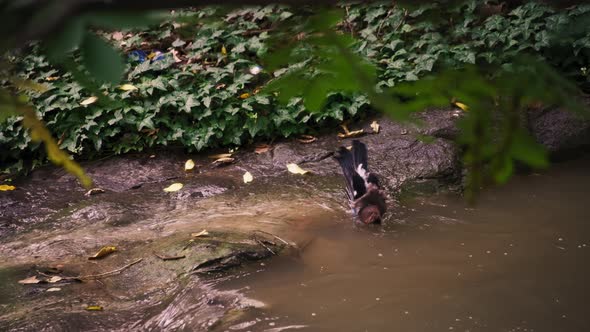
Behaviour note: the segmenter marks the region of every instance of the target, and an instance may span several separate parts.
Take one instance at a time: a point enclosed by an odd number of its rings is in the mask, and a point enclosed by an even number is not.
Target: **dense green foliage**
[[[177,12],[172,20],[144,32],[125,31],[116,39],[111,31],[101,35],[119,47],[126,57],[126,73],[122,83],[131,84],[138,89],[125,91],[116,85],[104,84],[96,89],[111,98],[86,105],[80,104],[95,93],[83,87],[72,78],[81,70],[73,63],[61,65],[69,71],[54,68],[45,58],[39,44],[9,59],[15,64],[19,76],[46,85],[49,89],[42,93],[30,92],[30,100],[64,150],[81,155],[138,151],[154,146],[181,145],[193,150],[222,146],[237,146],[259,139],[290,136],[337,124],[344,120],[362,115],[371,110],[369,99],[373,82],[361,82],[355,73],[364,73],[366,78],[376,78],[380,89],[396,87],[403,82],[410,82],[445,69],[475,64],[493,77],[496,69],[509,68],[517,55],[529,53],[546,60],[583,86],[587,83],[590,35],[584,32],[564,37],[556,34],[579,15],[590,12],[590,5],[558,12],[539,4],[532,3],[491,14],[483,12],[474,0],[459,6],[449,7],[433,4],[407,9],[381,4],[347,6],[342,8],[346,14],[331,36],[355,56],[371,65],[358,69],[353,66],[361,62],[334,57],[329,48],[322,48],[322,36],[305,36],[310,19],[313,28],[326,23],[316,22],[310,12],[273,6],[238,10],[227,13],[211,8],[193,12]],[[21,159],[42,160],[43,152],[37,144],[32,144],[28,134],[21,126],[19,117],[13,117],[0,124],[0,163],[19,168]],[[112,81],[111,68],[94,55],[102,54],[102,42],[87,38],[93,45],[84,48],[83,60],[104,69],[103,81]],[[265,87],[274,78],[305,70],[304,80],[291,77],[287,90],[283,81],[280,95]],[[143,50],[147,54],[162,51],[151,60],[141,62],[133,55],[135,50]],[[331,69],[339,74],[331,79],[313,80]],[[252,70],[257,66],[263,67],[261,73]],[[305,40],[316,41],[306,45]]]

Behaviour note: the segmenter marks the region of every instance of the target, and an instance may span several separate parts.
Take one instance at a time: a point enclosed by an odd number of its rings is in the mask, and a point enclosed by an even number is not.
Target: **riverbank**
[[[140,321],[144,328],[182,328],[184,323],[205,329],[220,322],[227,313],[263,304],[253,302],[234,292],[224,292],[213,289],[207,281],[224,274],[227,269],[283,253],[287,256],[299,256],[315,238],[310,231],[328,223],[350,223],[338,167],[329,154],[338,146],[349,144],[349,139],[340,139],[334,132],[308,144],[293,140],[273,143],[268,150],[260,153],[245,149],[232,155],[234,163],[223,166],[214,165],[207,155],[185,155],[166,153],[120,156],[83,164],[101,192],[88,196],[72,176],[57,168],[49,167],[33,172],[31,176],[16,181],[16,190],[0,194],[1,219],[0,234],[0,279],[0,328],[60,330],[70,328],[83,328],[87,330],[126,329]],[[461,187],[462,168],[459,159],[459,151],[452,141],[456,134],[455,120],[463,115],[459,109],[429,110],[420,114],[421,126],[398,124],[384,118],[375,119],[380,125],[379,133],[371,133],[370,122],[349,126],[351,130],[363,128],[368,133],[360,138],[370,149],[370,168],[380,174],[389,196],[390,210],[395,211],[399,204],[400,192],[429,193]],[[533,134],[556,155],[581,149],[588,144],[588,122],[571,120],[571,115],[555,109],[548,109],[529,117]],[[190,322],[167,322],[179,292],[183,292],[184,302],[191,298],[202,314]],[[99,260],[87,260],[103,246],[115,246],[115,252]],[[304,175],[291,174],[285,169],[287,163],[295,163],[312,173]],[[193,172],[185,172],[184,163],[190,157],[198,165]],[[177,181],[185,186],[175,193],[162,190]],[[34,276],[43,282],[23,285],[18,282]],[[251,183],[243,183],[244,172],[250,172],[254,179]],[[385,224],[396,225],[395,212],[385,220]],[[102,312],[88,312],[92,306],[100,306]],[[51,277],[60,277],[59,281],[49,282]]]

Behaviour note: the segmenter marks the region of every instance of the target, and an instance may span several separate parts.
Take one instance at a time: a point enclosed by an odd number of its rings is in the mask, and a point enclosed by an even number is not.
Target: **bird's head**
[[[361,221],[366,224],[376,223],[380,223],[381,221],[381,214],[379,208],[375,205],[368,205],[361,210],[358,215],[360,220]]]

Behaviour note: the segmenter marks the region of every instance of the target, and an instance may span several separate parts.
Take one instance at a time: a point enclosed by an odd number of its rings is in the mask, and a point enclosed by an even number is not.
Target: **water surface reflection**
[[[268,304],[264,310],[253,311],[229,325],[228,330],[267,331],[294,330],[313,331],[590,331],[587,301],[590,289],[587,281],[590,277],[590,212],[587,208],[590,185],[589,161],[578,161],[559,165],[544,174],[519,177],[506,186],[485,191],[475,208],[466,206],[461,198],[448,194],[416,199],[399,208],[383,227],[357,228],[347,220],[322,220],[308,225],[308,231],[314,237],[299,257],[278,258],[247,269],[242,275],[222,282],[219,286],[225,289],[239,289],[248,296]]]

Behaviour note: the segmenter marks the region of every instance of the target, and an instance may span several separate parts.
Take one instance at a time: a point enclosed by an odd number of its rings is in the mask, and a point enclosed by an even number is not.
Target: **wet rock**
[[[380,134],[371,134],[369,122],[364,124],[363,129],[369,134],[356,138],[366,143],[369,149],[369,161],[371,170],[381,175],[386,185],[392,192],[397,190],[407,181],[427,179],[440,179],[446,182],[451,182],[459,179],[460,167],[458,160],[458,151],[450,140],[457,136],[457,129],[455,124],[459,114],[457,110],[449,109],[434,109],[419,114],[416,118],[417,122],[410,124],[401,124],[384,117],[377,119],[381,127]],[[351,144],[351,139],[339,139],[335,133],[321,137],[312,144],[303,144],[295,140],[291,140],[276,144],[271,152],[259,155],[249,155],[242,158],[242,163],[265,174],[272,175],[286,172],[286,163],[296,163],[318,175],[340,175],[339,165],[330,157],[339,146],[346,146]],[[431,135],[431,142],[423,138]]]
[[[151,155],[129,156],[118,157],[92,163],[86,167],[87,174],[92,177],[96,186],[106,190],[120,192],[128,190],[132,188],[137,188],[146,183],[155,183],[178,178],[184,175],[183,166],[183,161],[177,156],[167,154],[160,156],[151,157]]]
[[[557,155],[571,153],[582,148],[590,146],[590,120],[586,119],[579,115],[561,108],[552,107],[550,108],[538,109],[530,110],[528,114],[529,129],[538,142],[544,145],[552,154]]]

